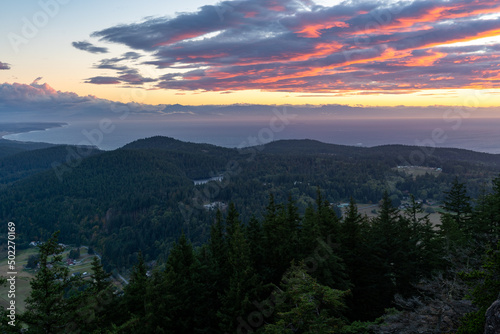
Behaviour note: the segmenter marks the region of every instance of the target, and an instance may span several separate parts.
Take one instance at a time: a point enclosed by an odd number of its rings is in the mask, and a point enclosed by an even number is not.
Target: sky
[[[54,0],[25,1],[3,0],[0,22],[0,110],[63,113],[96,112],[124,102],[145,114],[163,112],[166,105],[221,105],[244,104],[275,105],[341,105],[355,107],[407,106],[429,108],[435,106],[483,107],[495,111],[500,102],[500,2],[496,0],[460,0],[378,1],[248,0],[226,1],[193,0],[175,1],[147,0],[143,1],[125,0],[96,1]]]

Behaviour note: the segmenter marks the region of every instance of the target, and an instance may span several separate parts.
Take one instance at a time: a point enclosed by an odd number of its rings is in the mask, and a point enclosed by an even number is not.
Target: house
[[[225,203],[217,201],[218,202],[214,202],[207,204],[203,205],[204,209],[208,210],[212,210],[216,209],[225,210],[227,206]]]

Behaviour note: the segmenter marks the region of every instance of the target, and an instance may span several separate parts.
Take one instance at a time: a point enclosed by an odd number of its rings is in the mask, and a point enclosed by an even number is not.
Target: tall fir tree
[[[250,254],[251,252],[247,241],[243,232],[243,227],[239,221],[234,220],[232,233],[229,237],[228,243],[229,247],[228,254],[228,258],[230,267],[229,286],[225,294],[221,296],[221,307],[218,313],[221,322],[220,326],[223,331],[231,333],[235,331],[237,327],[237,319],[244,316],[251,310],[252,306],[251,302],[258,293],[259,285],[258,278],[253,267]]]
[[[414,258],[411,265],[415,265],[413,276],[415,280],[419,277],[428,276],[436,270],[443,268],[443,240],[434,227],[429,218],[430,214],[425,213],[422,202],[417,201],[412,194],[409,197],[409,205],[404,211],[404,217],[406,218],[409,230],[408,238],[409,246],[414,252]]]
[[[48,241],[39,246],[39,266],[34,278],[30,281],[31,289],[30,294],[26,300],[26,310],[22,316],[23,321],[28,325],[30,333],[74,333],[78,330],[79,324],[84,320],[79,317],[77,309],[84,297],[80,289],[83,283],[81,276],[71,276],[68,268],[62,262],[63,258],[62,253],[64,248],[58,244],[58,236],[59,232],[55,232]]]
[[[161,297],[165,299],[166,307],[166,313],[162,316],[168,316],[169,319],[165,327],[166,332],[181,333],[185,333],[202,329],[206,325],[202,323],[203,315],[203,299],[205,291],[202,289],[200,273],[200,264],[191,245],[183,234],[178,241],[173,247],[166,263],[166,269],[164,277],[165,283],[165,295]],[[156,305],[152,304],[150,309],[154,312]]]
[[[204,257],[200,258],[202,262],[202,266],[205,270],[207,280],[205,284],[208,288],[210,303],[212,311],[210,313],[216,316],[218,311],[222,306],[221,298],[225,294],[229,287],[230,266],[228,256],[229,249],[226,232],[225,223],[220,210],[217,210],[215,220],[211,227],[207,250]],[[220,320],[217,316],[212,321],[218,330],[218,321]]]
[[[346,302],[349,307],[348,313],[350,320],[368,320],[367,316],[372,306],[369,300],[366,299],[367,293],[372,285],[372,277],[373,273],[370,269],[373,262],[373,257],[372,250],[368,248],[368,241],[369,229],[368,218],[359,213],[355,200],[351,197],[348,206],[345,211],[340,226],[340,254],[344,261],[349,279],[352,283],[351,294],[346,297]]]
[[[226,218],[226,232],[229,238],[233,235],[237,226],[241,224],[240,217],[239,219],[239,214],[234,203],[235,202],[230,202],[228,206]]]
[[[406,238],[406,231],[401,230],[401,217],[397,209],[392,205],[393,204],[386,190],[379,206],[378,215],[372,220],[368,242],[368,246],[372,253],[370,266],[370,270],[372,274],[371,281],[371,287],[366,296],[368,304],[373,305],[369,316],[374,317],[382,315],[384,309],[390,305],[393,298],[397,291],[397,286],[399,279],[397,273],[398,269],[398,265],[404,261],[405,254],[404,253],[405,249],[402,245],[404,236]]]
[[[298,211],[291,197],[289,197],[286,206],[275,204],[273,195],[271,194],[264,218],[263,227],[263,236],[265,271],[266,273],[265,278],[266,282],[278,283],[284,273],[288,268],[292,260],[299,256],[298,249],[299,242],[298,237],[298,229],[300,222],[297,211]]]
[[[467,194],[467,190],[465,184],[459,181],[456,176],[449,191],[445,192],[446,197],[443,203],[442,208],[446,211],[442,214],[445,216],[441,229],[451,244],[456,244],[461,245],[467,241],[468,236],[470,236],[472,231],[470,221],[472,210],[470,197]]]
[[[91,270],[90,283],[85,285],[84,298],[79,305],[77,313],[85,320],[78,326],[81,333],[87,333],[104,332],[111,327],[112,323],[120,318],[117,313],[118,309],[118,301],[110,278],[112,274],[106,273],[98,257],[94,256],[91,263]]]
[[[264,252],[263,231],[261,223],[253,214],[245,230],[246,239],[248,240],[249,247],[251,251],[251,258],[254,268],[261,276],[264,269]]]
[[[300,235],[301,250],[303,251],[302,258],[306,260],[306,264],[310,267],[309,271],[313,277],[317,279],[320,283],[335,288],[345,290],[349,289],[351,286],[346,270],[344,262],[340,255],[340,220],[328,202],[323,200],[319,187],[317,191],[316,209],[310,206],[306,210]]]
[[[482,194],[478,200],[478,204],[475,206],[472,219],[472,225],[474,234],[474,238],[482,241],[485,247],[494,247],[500,240],[500,177],[496,177],[492,182],[492,192],[489,194]]]
[[[150,281],[147,275],[147,268],[141,251],[140,253],[139,251],[137,263],[133,267],[129,282],[124,289],[124,295],[122,300],[123,316],[128,320],[121,326],[120,330],[127,332],[145,333],[147,332],[142,319],[144,319],[146,315],[147,292]]]
[[[276,291],[273,299],[276,301],[275,310],[276,314],[274,323],[267,324],[263,329],[263,333],[268,334],[294,333],[315,334],[341,333],[346,321],[343,314],[346,309],[344,300],[348,292],[334,289],[320,284],[312,277],[309,275],[303,265],[293,265],[284,276],[281,285]]]

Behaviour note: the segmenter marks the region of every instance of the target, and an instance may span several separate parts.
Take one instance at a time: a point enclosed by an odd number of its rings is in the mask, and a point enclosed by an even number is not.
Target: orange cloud
[[[335,21],[331,22],[317,23],[304,26],[301,31],[296,31],[297,34],[302,37],[313,38],[317,38],[321,36],[321,34],[320,30],[323,30],[328,29],[333,27],[337,27],[348,28],[349,26],[350,25],[345,22],[338,21]]]
[[[476,35],[471,35],[464,37],[451,38],[447,40],[444,42],[434,42],[420,46],[420,48],[427,48],[437,46],[441,46],[449,44],[452,44],[460,42],[468,42],[473,41],[479,39],[490,37],[494,37],[500,35],[500,28],[496,28],[489,30],[480,32],[475,34]]]
[[[449,77],[443,77],[431,78],[430,81],[436,81],[447,80],[451,80],[456,79],[452,76],[447,76]]]
[[[399,63],[398,65],[409,66],[432,66],[438,60],[447,56],[447,54],[442,52],[434,52],[429,50],[425,56],[417,57],[412,57],[407,60],[403,60],[400,65]]]
[[[317,43],[314,48],[316,50],[311,52],[289,58],[289,60],[294,61],[303,61],[308,60],[312,58],[330,55],[340,50],[343,46],[341,43],[337,42],[333,41],[335,42],[325,43]]]
[[[487,14],[494,14],[500,12],[500,5],[494,1],[482,1],[480,4],[481,8],[468,8],[470,7],[468,3],[456,4],[451,3],[446,6],[442,6],[431,8],[417,16],[411,17],[405,17],[397,18],[392,22],[388,24],[377,24],[377,26],[369,29],[360,30],[354,33],[355,35],[388,32],[405,32],[417,30],[420,31],[432,29],[428,22],[437,22],[445,19],[449,20]]]
[[[198,32],[189,32],[183,33],[173,37],[166,41],[160,42],[155,44],[154,47],[169,45],[182,40],[193,38],[201,36],[205,34],[205,32],[201,32],[197,31]]]

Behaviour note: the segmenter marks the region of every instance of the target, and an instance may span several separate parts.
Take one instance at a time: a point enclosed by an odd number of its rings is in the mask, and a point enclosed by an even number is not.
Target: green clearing
[[[421,176],[427,174],[437,176],[442,172],[441,169],[431,167],[417,166],[400,166],[392,169],[410,175],[415,179],[417,176]]]

